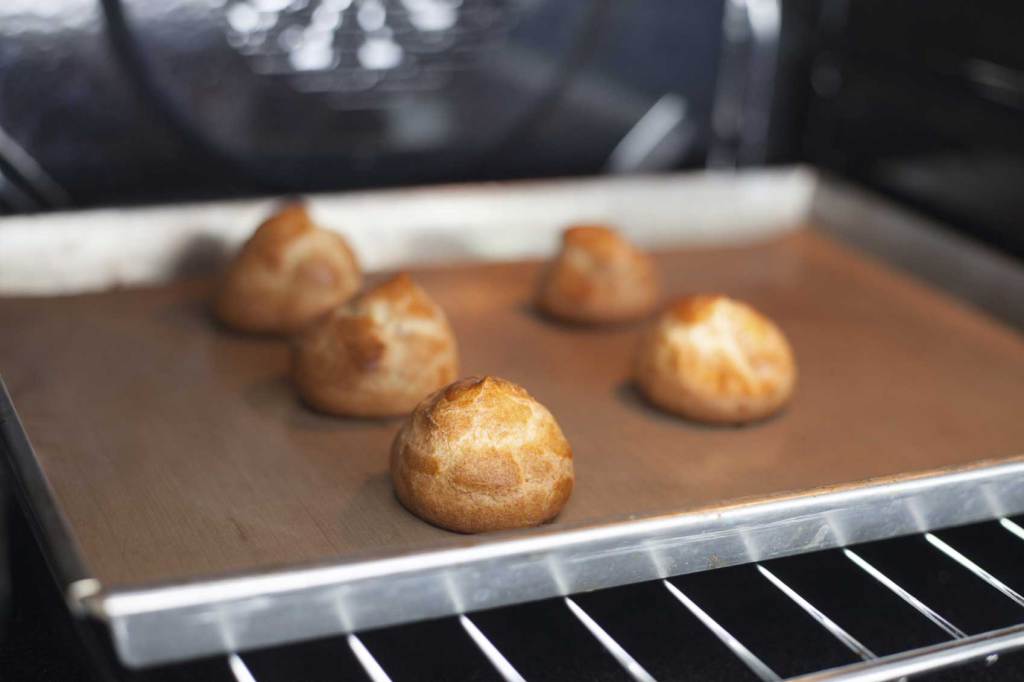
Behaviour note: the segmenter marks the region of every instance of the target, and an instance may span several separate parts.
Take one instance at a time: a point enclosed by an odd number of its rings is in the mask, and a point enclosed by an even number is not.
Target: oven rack
[[[1004,653],[1024,646],[1024,571],[1014,570],[1024,564],[1024,518],[1001,518],[994,521],[642,583],[447,618],[201,661],[137,674],[137,680],[222,679],[228,682],[278,682],[282,680],[361,679],[377,682],[408,679],[613,679],[638,680],[703,678],[699,665],[707,665],[717,679],[828,681],[872,681],[900,679],[972,662],[984,667],[994,665]],[[669,644],[676,637],[683,670],[656,654],[649,640],[661,637]],[[192,666],[205,666],[199,677],[165,677]],[[564,645],[537,648],[545,629]],[[633,625],[653,622],[648,632]],[[895,637],[878,637],[885,630],[897,632]],[[516,637],[522,637],[526,651],[519,651]]]

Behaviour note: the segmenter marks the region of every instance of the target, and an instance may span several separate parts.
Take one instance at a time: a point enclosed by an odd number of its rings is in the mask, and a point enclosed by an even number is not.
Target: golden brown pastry
[[[406,508],[432,524],[458,532],[473,533],[538,525],[555,517],[565,505],[575,484],[571,448],[551,413],[518,385],[496,377],[470,377],[455,382],[425,399],[402,426],[393,443],[391,457],[391,472],[396,495]]]
[[[362,277],[357,260],[343,237],[333,232],[316,227],[303,204],[293,203],[286,206],[263,223],[243,246],[229,267],[215,301],[215,312],[225,324],[240,331],[269,333],[291,333],[353,296],[360,288]]]
[[[655,265],[650,257],[637,249],[614,230],[601,226],[574,226],[564,231],[562,248],[543,276],[537,300],[540,309],[553,317],[577,323],[611,323],[627,321],[644,317],[652,311],[658,299],[658,283]]]
[[[793,352],[787,339],[776,325],[749,305],[720,295],[699,295],[680,299],[666,310],[642,339],[635,360],[635,379],[640,389],[652,403],[668,411],[696,420],[713,423],[741,423],[761,419],[779,410],[789,399],[794,389],[797,373]]]
[[[455,337],[443,311],[407,274],[400,274],[348,303],[338,307],[309,327],[296,341],[293,348],[293,379],[298,392],[309,405],[329,413],[354,416],[384,416],[408,413],[430,393],[449,383],[457,376],[458,363]]]

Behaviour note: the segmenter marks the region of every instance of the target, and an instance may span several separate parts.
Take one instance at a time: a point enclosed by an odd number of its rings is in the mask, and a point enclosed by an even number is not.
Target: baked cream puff
[[[215,312],[226,325],[239,331],[284,334],[295,332],[319,316],[347,300],[359,290],[362,277],[357,259],[343,237],[331,231],[317,227],[302,204],[294,203],[285,206],[263,223],[243,246],[229,266],[215,300]]]
[[[335,309],[307,328],[293,343],[292,374],[294,385],[305,402],[316,409],[332,414],[355,416],[384,416],[408,413],[429,394],[451,382],[457,376],[458,358],[455,337],[443,310],[406,274],[400,274]]]
[[[542,278],[537,298],[537,307],[550,316],[570,322],[592,324],[624,322],[644,317],[654,309],[658,298],[658,280],[655,266],[651,257],[636,248],[614,230],[603,226],[574,226],[564,231],[561,251],[549,265]]]
[[[719,295],[698,295],[680,299],[668,308],[642,338],[634,361],[634,376],[637,386],[652,403],[665,410],[694,420],[712,423],[744,423],[764,418],[776,412],[788,402],[794,390],[797,374],[793,351],[782,331],[770,320],[747,304]]]
[[[432,394],[417,407],[394,438],[391,454],[391,473],[396,496],[407,509],[430,523],[456,532],[471,533],[533,526],[551,520],[563,509],[571,494],[575,480],[571,447],[550,412],[518,385],[496,377],[464,378]]]

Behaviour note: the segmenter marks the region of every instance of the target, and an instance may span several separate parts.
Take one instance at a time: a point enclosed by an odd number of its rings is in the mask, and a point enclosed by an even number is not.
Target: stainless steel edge
[[[307,202],[314,216],[323,226],[343,231],[367,271],[389,270],[414,264],[499,261],[541,257],[549,253],[564,226],[583,219],[614,223],[632,239],[646,247],[753,243],[792,231],[807,215],[817,176],[807,168],[797,166],[770,169],[482,183],[308,195]],[[183,276],[214,272],[275,206],[276,199],[267,198],[125,208],[119,207],[0,218],[0,295],[55,295],[102,291],[117,287],[155,285]]]
[[[953,231],[914,212],[898,206],[871,192],[826,176],[816,185],[810,212],[815,228],[826,235],[853,245],[903,271],[911,274],[947,293],[966,301],[1013,326],[1024,330],[1024,267],[1017,261]]]
[[[71,535],[68,525],[55,501],[54,495],[33,451],[3,380],[0,375],[0,449],[14,483],[13,487],[50,568],[72,611],[80,612],[81,599],[100,592],[99,582],[92,578]]]
[[[875,659],[793,678],[789,682],[880,682],[899,679],[929,671],[961,664],[1024,647],[1024,625],[1018,625]]]
[[[449,615],[840,546],[1024,512],[1024,460],[1000,464],[740,506],[714,512],[694,512],[559,532],[441,551],[431,551],[259,575],[245,575],[195,583],[104,593],[84,601],[91,612],[109,622],[117,652],[128,665],[139,666],[373,628],[418,619]]]

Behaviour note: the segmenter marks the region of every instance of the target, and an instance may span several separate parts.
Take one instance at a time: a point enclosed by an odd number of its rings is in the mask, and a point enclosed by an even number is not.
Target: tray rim
[[[142,666],[469,611],[711,568],[705,559],[713,555],[715,568],[1024,512],[1024,455],[953,469],[944,469],[808,492],[730,503],[729,507],[689,510],[659,516],[538,532],[530,536],[506,539],[498,535],[474,546],[442,549],[418,548],[411,552],[377,552],[325,564],[202,578],[192,581],[106,589],[89,573],[0,376],[0,432],[19,495],[73,614],[100,620],[109,626],[117,655],[129,666]],[[803,169],[789,170],[814,183],[814,197],[807,207],[808,213],[849,210],[858,192]],[[872,196],[865,195],[910,230],[933,227]],[[823,231],[848,242],[857,240],[847,229]],[[511,183],[528,190],[545,182]],[[885,248],[875,243],[874,254],[884,256]],[[902,268],[914,271],[913,263],[901,263]]]
[[[320,226],[341,232],[357,252],[364,271],[373,272],[415,265],[433,265],[516,260],[546,256],[566,223],[585,221],[612,222],[635,242],[648,247],[754,243],[789,231],[807,213],[818,184],[817,174],[802,165],[773,168],[625,176],[518,180],[310,194],[302,196]],[[158,285],[186,275],[214,272],[283,198],[279,196],[159,205],[86,209],[0,218],[0,296],[72,295],[123,287]],[[644,209],[644,204],[668,198],[686,206],[687,222],[667,224]],[[423,236],[435,242],[457,238],[456,248],[430,248]],[[733,207],[726,222],[718,209],[725,199]]]
[[[728,505],[565,529],[550,529],[525,537],[501,538],[459,548],[430,549],[307,566],[108,590],[90,576],[58,507],[51,518],[39,516],[40,497],[53,496],[0,377],[0,427],[21,492],[46,548],[52,571],[64,587],[65,598],[74,616],[95,618],[109,627],[115,650],[126,665],[138,667],[352,632],[433,617],[438,617],[797,554],[1024,513],[1024,454],[951,469],[947,468],[732,503]],[[417,616],[408,617],[411,601]]]
[[[467,547],[420,550],[312,566],[232,575],[198,581],[105,590],[92,578],[70,584],[67,594],[72,609],[109,625],[117,653],[128,666],[138,667],[346,633],[474,611],[838,547],[1024,513],[1024,454],[951,469],[947,468],[772,497],[638,519],[543,531],[527,537],[500,538]],[[178,638],[166,638],[167,631],[180,633]]]

